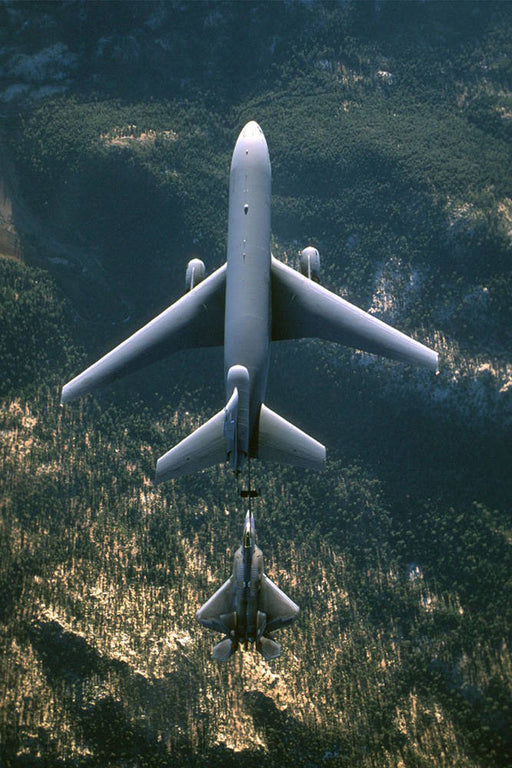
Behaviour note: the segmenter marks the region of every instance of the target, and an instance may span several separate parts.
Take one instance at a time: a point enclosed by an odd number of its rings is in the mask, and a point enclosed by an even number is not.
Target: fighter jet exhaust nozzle
[[[191,291],[197,285],[205,279],[205,265],[202,260],[195,258],[188,262],[186,273],[186,279],[185,277],[187,291]]]
[[[300,270],[303,275],[309,279],[317,283],[320,283],[321,262],[319,251],[315,248],[310,246],[303,249],[300,253]]]

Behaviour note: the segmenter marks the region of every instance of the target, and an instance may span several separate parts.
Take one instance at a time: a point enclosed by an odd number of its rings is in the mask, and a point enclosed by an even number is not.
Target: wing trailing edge
[[[224,318],[226,265],[223,265],[210,276],[138,331],[65,385],[62,391],[61,402],[63,404],[114,380],[120,377],[138,370],[178,350],[196,347],[219,346],[224,343]]]
[[[321,338],[400,361],[424,366],[434,371],[438,371],[438,356],[436,352],[341,298],[272,257],[272,340],[307,338]]]
[[[227,456],[224,429],[226,417],[226,409],[224,408],[204,424],[157,460],[155,483],[158,484],[226,461]]]
[[[318,469],[323,469],[325,465],[326,451],[323,445],[289,422],[266,406],[262,404],[260,411],[257,436],[253,443],[255,447],[251,452],[251,456],[259,459],[289,464],[305,468]]]

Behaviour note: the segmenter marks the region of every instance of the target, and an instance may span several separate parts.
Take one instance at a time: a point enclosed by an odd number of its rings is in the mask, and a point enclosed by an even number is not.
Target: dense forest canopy
[[[0,2],[0,448],[1,452],[0,537],[0,758],[6,766],[301,765],[506,767],[512,762],[511,591],[512,261],[512,8],[509,3],[471,2],[24,2]],[[61,385],[183,294],[186,262],[198,255],[211,271],[225,261],[229,164],[238,131],[251,118],[262,124],[273,167],[272,250],[294,267],[300,247],[315,245],[321,253],[324,285],[438,350],[442,363],[439,377],[318,341],[276,343],[272,351],[268,405],[327,444],[329,465],[322,475],[262,463],[255,466],[257,536],[269,576],[301,606],[300,620],[281,639],[284,655],[270,665],[248,651],[221,668],[210,659],[214,637],[195,624],[195,611],[228,576],[245,509],[231,474],[222,466],[154,489],[155,459],[222,407],[222,350],[185,352],[65,408],[58,408]]]

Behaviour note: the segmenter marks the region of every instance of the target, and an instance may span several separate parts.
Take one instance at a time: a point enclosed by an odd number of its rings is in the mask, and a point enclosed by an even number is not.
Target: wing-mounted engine
[[[303,275],[309,279],[313,280],[315,282],[320,283],[321,261],[319,251],[315,248],[310,246],[303,249],[300,253],[300,270]]]
[[[310,245],[300,252],[300,270],[302,274],[310,280],[314,280],[316,284],[320,282],[320,255],[317,250]]]
[[[191,290],[201,282],[205,276],[205,266],[203,261],[196,258],[189,261],[186,271],[186,285],[187,291]]]

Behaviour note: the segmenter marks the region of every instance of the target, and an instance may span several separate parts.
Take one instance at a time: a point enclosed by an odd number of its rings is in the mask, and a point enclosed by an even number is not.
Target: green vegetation
[[[506,768],[512,761],[511,575],[512,571],[511,385],[510,330],[512,326],[511,7],[500,3],[265,4],[191,3],[183,7],[125,2],[108,6],[108,36],[104,4],[18,4],[19,16],[1,6],[8,43],[27,56],[61,41],[75,57],[62,94],[5,107],[4,134],[17,179],[11,207],[24,263],[0,257],[0,555],[0,761],[7,766],[309,766]],[[152,479],[156,458],[216,411],[223,400],[221,351],[186,352],[61,411],[58,405],[61,384],[181,294],[186,260],[199,254],[212,269],[225,259],[229,161],[236,134],[247,119],[258,119],[266,134],[273,164],[273,251],[293,264],[297,249],[310,242],[322,251],[323,283],[439,349],[442,371],[437,378],[314,341],[274,346],[268,399],[269,405],[328,445],[328,468],[322,476],[265,464],[255,466],[257,531],[270,577],[302,607],[297,626],[282,635],[283,657],[270,665],[245,652],[224,667],[212,663],[213,636],[194,624],[195,611],[228,575],[244,512],[231,475],[222,467],[154,489]]]

